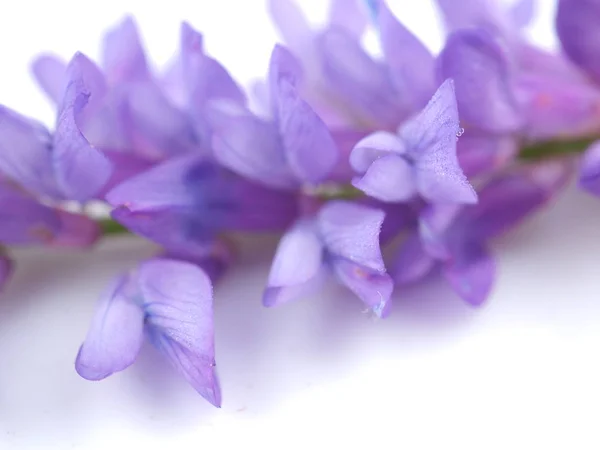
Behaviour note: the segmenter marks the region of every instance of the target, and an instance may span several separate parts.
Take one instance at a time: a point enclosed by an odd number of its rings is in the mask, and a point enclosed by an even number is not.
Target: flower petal
[[[556,19],[556,30],[561,42],[564,53],[577,65],[593,77],[596,81],[600,81],[600,39],[598,39],[597,25],[600,20],[600,3],[596,0],[559,0]]]
[[[435,84],[434,57],[424,44],[395,17],[384,0],[375,0],[370,2],[374,7],[384,56],[390,70],[391,76],[397,90],[401,95],[403,99],[407,99],[412,110],[417,111],[425,106],[435,90]]]
[[[294,226],[283,235],[278,246],[270,271],[267,286],[263,299],[263,304],[269,307],[278,305],[284,302],[294,300],[296,296],[290,294],[304,294],[305,285],[315,280],[318,276],[323,264],[323,245],[320,240],[315,222],[308,220],[299,220]]]
[[[402,155],[406,153],[406,148],[404,142],[396,135],[392,133],[383,131],[378,131],[367,136],[358,142],[354,147],[350,155],[350,163],[353,169],[360,173],[365,173],[373,163],[379,158],[388,154]]]
[[[133,177],[126,180],[106,194],[106,200],[114,207],[125,206],[132,211],[141,211],[172,207],[186,207],[194,205],[194,198],[189,187],[189,181],[196,168],[204,164],[200,158],[193,156],[186,156],[177,158],[173,158]]]
[[[478,28],[487,30],[489,32],[503,36],[507,36],[512,30],[509,17],[496,0],[462,0],[458,8],[455,0],[435,0],[440,8],[447,27],[449,31],[471,28]]]
[[[517,0],[512,6],[509,10],[509,14],[512,21],[516,26],[516,27],[521,29],[527,27],[533,20],[535,16],[536,10],[536,4],[535,0]]]
[[[464,207],[461,205],[449,204],[451,205],[433,205],[426,208],[421,212],[419,220],[419,234],[425,251],[436,259],[448,259],[450,256],[450,250],[448,247],[448,232],[454,223],[457,217]]]
[[[508,165],[517,155],[519,148],[517,139],[511,136],[500,136],[483,133],[477,133],[473,131],[468,131],[458,140],[457,147],[457,154],[460,165],[467,177],[471,177],[489,174]]]
[[[92,146],[82,134],[79,123],[86,107],[94,108],[97,104],[97,96],[102,97],[103,93],[100,86],[101,74],[95,65],[83,55],[78,52],[71,61],[67,72],[69,81],[62,104],[59,111],[56,131],[54,137],[54,147],[52,152],[53,164],[58,184],[67,198],[79,201],[85,201],[97,194],[110,178],[112,170],[111,164],[103,154]]]
[[[57,211],[60,222],[60,229],[51,244],[58,247],[65,247],[84,248],[89,247],[95,243],[102,234],[97,222],[90,218],[80,214],[75,214],[60,210]]]
[[[204,398],[217,407],[221,405],[221,394],[215,370],[213,315],[213,291],[209,277],[197,266],[185,262],[162,259],[156,259],[143,263],[139,268],[138,281],[143,300],[147,326],[152,342],[168,359],[175,368]]]
[[[391,278],[388,274],[362,266],[344,258],[333,258],[332,263],[333,268],[336,275],[340,281],[353,292],[380,318],[386,317],[390,313],[391,307],[391,296],[393,289],[393,282]]]
[[[352,184],[358,189],[362,191],[369,196],[384,202],[395,203],[407,202],[413,198],[417,192],[415,182],[415,177],[412,167],[402,156],[390,155],[381,157],[375,160],[363,176],[355,178]]]
[[[289,166],[298,179],[305,182],[315,184],[324,180],[332,171],[336,165],[339,155],[338,149],[326,125],[305,101],[301,99],[295,88],[288,80],[282,79],[279,83],[278,101],[279,107],[279,114],[278,121],[281,138]]]
[[[302,56],[314,37],[314,34],[310,25],[304,14],[295,1],[291,0],[268,0],[268,11],[277,29],[282,36],[285,43],[299,55]]]
[[[134,298],[139,292],[134,282],[126,276],[122,276],[103,294],[96,307],[89,330],[76,358],[75,367],[80,376],[89,380],[101,380],[114,373],[123,370],[131,365],[136,359],[143,341],[144,313],[140,306],[134,302]]]
[[[243,176],[263,184],[277,188],[289,189],[297,187],[299,183],[289,169],[285,153],[276,128],[271,124],[251,115],[247,114],[240,116],[234,116],[221,121],[214,131],[212,142],[213,155],[220,164]]]
[[[600,196],[600,142],[595,142],[585,153],[582,159],[580,174],[579,184],[582,188],[595,195]]]
[[[557,193],[565,187],[569,180],[572,172],[572,165],[568,162],[557,160],[550,160],[523,167],[493,179],[485,186],[480,191],[478,204],[463,211],[462,226],[465,234],[471,239],[482,241],[501,235],[512,229],[531,214],[537,211],[547,204]]]
[[[41,55],[35,59],[32,65],[32,72],[38,83],[44,92],[53,103],[59,104],[62,98],[64,92],[66,77],[67,64],[58,57],[51,55]]]
[[[0,224],[0,243],[12,245],[45,244],[52,242],[61,227],[60,220],[55,210],[38,202],[38,201],[21,190],[3,180],[0,185]]]
[[[490,34],[482,30],[462,30],[454,33],[449,37],[445,47],[439,57],[440,74],[443,79],[452,78],[455,84],[457,102],[461,120],[467,128],[476,128],[493,133],[509,133],[517,131],[522,127],[523,121],[515,93],[508,62],[503,50],[494,40]]]
[[[208,102],[218,100],[226,100],[241,105],[246,105],[246,96],[243,90],[234,80],[225,68],[217,61],[204,53],[202,41],[202,35],[195,30],[187,23],[183,22],[181,28],[181,54],[183,81],[187,91],[189,106],[195,113],[200,114]]]
[[[368,24],[367,15],[365,9],[360,6],[362,0],[332,0],[330,4],[329,13],[329,24],[333,26],[342,28],[351,35],[355,36],[357,39],[362,36]]]
[[[51,160],[52,139],[50,134],[43,125],[25,117],[7,108],[0,106],[0,171],[4,176],[20,185],[25,189],[37,195],[58,198],[62,197],[55,180]]]
[[[350,107],[350,113],[358,120],[380,128],[386,128],[395,127],[407,114],[406,108],[399,97],[391,80],[387,68],[382,64],[374,60],[364,51],[356,40],[341,29],[331,28],[319,35],[318,48],[321,58],[324,80],[327,84],[328,89],[335,93],[339,100]]]
[[[453,260],[443,266],[443,274],[456,292],[468,303],[474,306],[480,306],[488,297],[494,282],[496,270],[496,266],[495,261],[486,249],[480,245],[470,242],[460,246],[458,251],[455,251]]]
[[[137,26],[132,16],[127,16],[116,26],[107,33],[104,38],[102,52],[102,66],[110,84],[115,84],[125,82],[133,82],[147,80],[149,77],[149,71],[144,50],[142,46]]]
[[[521,99],[527,120],[526,132],[529,139],[534,140],[573,137],[594,133],[600,125],[600,88],[585,82],[559,79],[542,74],[525,74],[519,78],[517,86],[521,95]]]
[[[416,117],[404,124],[400,130],[400,136],[405,143],[408,156],[415,161],[417,187],[421,195],[430,202],[447,203],[476,203],[476,194],[459,166],[456,153],[457,137],[460,133],[458,114],[453,82],[447,79],[439,88],[423,111]]]
[[[385,216],[383,211],[360,204],[343,201],[331,201],[324,205],[317,216],[317,225],[319,233],[326,250],[335,257],[341,257],[361,266],[381,274],[385,274],[385,267],[380,249],[379,236]]]
[[[404,285],[411,284],[421,280],[431,273],[439,262],[426,251],[421,241],[419,234],[415,233],[407,238],[400,248],[397,255],[392,268],[391,273],[395,282]]]
[[[165,157],[187,153],[198,149],[199,145],[196,138],[194,130],[188,116],[172,104],[166,96],[154,82],[141,82],[130,85],[127,92],[128,131],[132,147],[136,149],[144,149],[144,154],[151,155],[156,158]]]
[[[269,64],[268,79],[269,100],[271,103],[271,110],[274,117],[277,118],[279,114],[279,108],[280,86],[281,81],[285,80],[294,87],[298,86],[302,79],[303,75],[303,69],[300,62],[297,59],[288,49],[281,45],[277,44],[272,51]]]

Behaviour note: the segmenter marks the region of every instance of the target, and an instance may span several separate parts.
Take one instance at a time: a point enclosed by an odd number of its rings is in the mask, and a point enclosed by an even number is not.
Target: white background
[[[333,283],[320,296],[274,310],[262,309],[260,298],[269,263],[265,248],[274,249],[271,241],[248,244],[241,261],[216,292],[216,334],[218,367],[224,394],[223,408],[217,411],[201,399],[148,348],[132,368],[100,383],[79,379],[72,364],[88,325],[95,299],[113,276],[153,253],[152,245],[132,237],[105,242],[93,253],[35,251],[17,251],[18,271],[0,301],[0,449],[112,449],[328,448],[421,449],[464,448],[483,449],[600,449],[600,362],[600,201],[572,189],[551,208],[496,245],[500,271],[495,292],[486,307],[473,311],[438,284],[399,293],[392,318],[379,322],[362,313],[360,303]],[[0,11],[0,102],[52,124],[52,110],[28,76],[28,63],[36,52],[50,49],[67,58],[78,49],[96,58],[101,32],[128,12],[135,13],[154,60],[164,64],[176,48],[179,20],[186,19],[205,33],[208,50],[223,61],[242,82],[264,73],[276,35],[267,21],[262,1],[244,0],[146,2],[129,0],[110,2],[56,1],[1,2]],[[436,49],[442,44],[428,1],[391,1],[394,9]],[[546,0],[535,38],[551,44],[551,2]],[[317,18],[324,8],[317,0],[303,2]]]

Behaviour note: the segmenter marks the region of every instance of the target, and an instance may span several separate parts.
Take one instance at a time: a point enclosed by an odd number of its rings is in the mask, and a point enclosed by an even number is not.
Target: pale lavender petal
[[[60,223],[60,227],[51,244],[52,246],[61,247],[86,248],[91,246],[96,243],[101,234],[100,228],[97,222],[87,216],[79,214],[75,214],[60,210],[56,210]]]
[[[266,185],[278,188],[289,189],[297,187],[299,183],[289,168],[288,161],[276,127],[272,124],[251,115],[230,117],[227,121],[223,120],[215,130],[212,139],[212,148],[214,157],[224,166],[241,175]]]
[[[415,283],[421,280],[431,273],[438,263],[436,259],[426,252],[421,241],[420,235],[416,233],[409,236],[400,248],[397,255],[391,270],[391,273],[395,282],[403,285]]]
[[[582,160],[580,172],[579,185],[584,189],[592,194],[600,196],[600,142],[595,142],[586,152],[583,157]]]
[[[523,119],[515,95],[512,75],[506,55],[490,34],[482,30],[462,30],[454,33],[448,38],[446,46],[439,57],[439,65],[440,75],[443,79],[450,78],[454,80],[460,118],[466,129],[476,128],[493,133],[509,133],[518,131],[523,126]]]
[[[160,164],[125,181],[109,192],[104,198],[113,206],[125,206],[131,211],[154,210],[167,207],[188,207],[194,205],[194,200],[187,183],[194,169],[202,161],[196,156],[187,156],[172,159]]]
[[[329,23],[333,26],[342,28],[350,34],[356,37],[357,39],[361,37],[367,26],[368,21],[367,19],[366,8],[361,6],[363,0],[331,0],[329,12]]]
[[[324,79],[328,88],[338,96],[340,102],[349,106],[352,115],[361,121],[379,128],[388,128],[397,126],[407,114],[407,108],[398,94],[390,78],[387,68],[381,63],[374,60],[366,53],[355,39],[340,29],[331,28],[322,33],[319,37],[318,48],[321,57]]]
[[[100,198],[104,198],[104,196],[114,188],[125,181],[152,168],[157,162],[150,159],[144,158],[134,153],[103,149],[103,153],[111,163],[114,169],[110,179],[101,191],[96,195]]]
[[[414,170],[408,161],[399,156],[393,155],[383,156],[375,160],[363,176],[355,178],[352,183],[355,187],[369,196],[384,202],[395,203],[406,202],[414,198],[417,193],[416,182]]]
[[[53,103],[59,104],[63,96],[66,80],[66,76],[67,64],[59,58],[53,55],[41,55],[34,60],[32,64],[32,72],[38,83],[44,92]]]
[[[508,165],[516,157],[519,150],[519,144],[517,138],[510,136],[500,136],[483,133],[479,133],[469,130],[458,140],[457,147],[457,154],[460,165],[467,177],[471,177],[489,174]]]
[[[414,111],[421,109],[425,106],[435,90],[435,84],[434,57],[424,44],[394,16],[384,0],[375,0],[370,2],[374,7],[383,53],[390,70],[391,78],[403,99],[408,102]]]
[[[283,38],[284,42],[299,55],[302,55],[306,49],[311,43],[314,37],[314,33],[310,24],[296,2],[292,0],[268,0],[267,4],[269,13],[277,29]]]
[[[147,328],[153,343],[168,359],[175,368],[204,398],[217,407],[221,405],[221,394],[215,370],[213,315],[213,289],[209,278],[199,267],[185,262],[163,259],[156,259],[144,263],[139,267],[138,280],[142,296]]]
[[[193,127],[187,115],[182,111],[174,106],[154,82],[139,82],[128,87],[127,96],[127,118],[129,139],[133,148],[143,148],[146,155],[152,155],[157,158],[184,154],[198,149],[199,147]]]
[[[600,2],[596,0],[559,0],[556,19],[556,30],[561,42],[564,53],[577,65],[598,81],[600,80],[600,39],[598,35],[598,24],[600,20]]]
[[[83,55],[78,52],[70,63],[67,73],[69,82],[59,111],[52,154],[53,166],[58,184],[67,198],[79,201],[85,201],[97,194],[109,179],[112,171],[111,164],[101,152],[92,146],[82,134],[79,123],[86,107],[94,109],[103,95],[101,74],[93,63]]]
[[[484,247],[475,243],[468,243],[461,246],[458,251],[454,252],[452,261],[443,266],[443,274],[457,294],[463,298],[466,302],[474,306],[479,306],[488,298],[494,282],[496,270],[496,265],[494,259]]]
[[[299,180],[309,183],[315,184],[324,180],[333,170],[338,160],[339,151],[326,125],[312,109],[298,94],[295,87],[285,79],[279,81],[278,103],[279,107],[278,123],[281,138],[289,166],[291,170]]]
[[[268,78],[268,83],[269,99],[271,106],[271,112],[274,118],[278,119],[281,90],[280,84],[283,80],[295,87],[300,83],[303,76],[303,70],[301,64],[293,54],[286,48],[277,44],[271,54],[269,65]]]
[[[200,114],[209,101],[226,100],[236,104],[245,105],[246,97],[244,92],[227,71],[219,62],[204,53],[201,35],[185,22],[181,25],[181,58],[183,81],[187,91],[189,107],[196,112]]]
[[[7,178],[12,180],[34,194],[58,198],[62,196],[56,184],[51,161],[52,143],[52,137],[46,128],[41,124],[25,117],[7,108],[0,106],[0,172]]]
[[[391,296],[393,289],[393,282],[390,276],[384,272],[372,269],[361,265],[344,258],[337,258],[333,257],[331,263],[338,280],[353,292],[380,318],[386,317],[390,313],[392,304],[391,300]]]
[[[101,380],[112,374],[123,370],[131,365],[135,360],[139,352],[143,339],[144,313],[140,305],[135,302],[135,297],[140,294],[136,286],[126,275],[118,279],[103,295],[97,305],[86,338],[79,350],[75,364],[76,369],[81,377],[91,380]]]
[[[511,28],[510,17],[502,9],[496,0],[461,0],[459,8],[455,0],[435,0],[440,8],[447,27],[450,31],[469,28],[480,28],[502,35],[506,35]]]
[[[432,256],[438,259],[449,259],[451,251],[447,237],[447,233],[464,207],[461,205],[433,205],[428,207],[420,213],[419,224],[419,234],[425,251]]]
[[[512,21],[518,28],[524,28],[528,26],[533,20],[535,16],[536,10],[536,0],[517,0],[511,7],[509,10],[509,14]]]
[[[0,185],[0,227],[0,242],[11,245],[48,244],[52,242],[61,227],[60,220],[55,210],[40,203],[34,198],[8,182],[2,181]]]
[[[453,82],[447,79],[438,90],[425,108],[419,115],[403,125],[400,131],[400,136],[403,140],[407,149],[407,154],[415,164],[417,186],[420,193],[427,201],[441,203],[475,203],[477,198],[476,193],[466,178],[459,165],[456,152],[457,137],[460,133],[458,114]]]
[[[468,239],[483,241],[501,235],[512,229],[533,213],[541,209],[559,192],[567,185],[573,170],[572,164],[568,161],[556,160],[550,160],[520,167],[509,173],[499,176],[491,181],[480,190],[478,204],[465,210],[461,218],[462,222],[461,228]]]
[[[383,131],[378,131],[367,136],[360,140],[353,148],[349,158],[352,168],[359,173],[365,173],[373,163],[379,158],[390,154],[403,155],[406,153],[406,147],[403,141],[395,134]]]
[[[529,138],[533,140],[572,137],[578,137],[582,135],[594,133],[600,125],[600,89],[596,86],[583,82],[551,78],[542,73],[538,74],[523,75],[519,78],[518,87],[527,120],[526,133]]]
[[[113,84],[125,82],[134,82],[146,80],[150,76],[145,54],[140,38],[137,26],[132,16],[127,16],[122,22],[109,31],[104,38],[102,52],[102,66],[107,76],[109,83]]]
[[[385,274],[385,267],[380,248],[379,236],[385,216],[383,211],[360,204],[343,201],[331,201],[323,206],[317,217],[317,225],[320,236],[327,251],[335,257],[341,257],[361,266],[381,274]]]
[[[323,265],[323,245],[319,237],[314,221],[304,219],[299,221],[288,231],[283,235],[278,246],[270,271],[266,289],[263,298],[263,305],[270,307],[295,299],[295,294],[303,295],[308,284],[316,280]]]

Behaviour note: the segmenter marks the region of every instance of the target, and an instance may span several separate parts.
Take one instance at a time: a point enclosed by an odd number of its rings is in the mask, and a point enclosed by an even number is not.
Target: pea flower
[[[127,275],[118,278],[99,301],[89,330],[77,356],[75,366],[78,373],[88,380],[101,380],[132,365],[139,352],[145,335],[197,392],[216,407],[221,405],[221,395],[215,371],[213,320],[213,294],[210,279],[202,270],[190,263],[165,259],[153,259],[140,264],[138,268]]]
[[[350,157],[351,166],[363,176],[355,178],[353,184],[368,195],[384,202],[406,202],[418,195],[431,202],[454,203],[475,203],[477,198],[475,193],[459,166],[456,155],[456,143],[460,130],[453,80],[447,80],[440,87],[423,111],[400,127],[398,135],[386,132],[377,132],[367,137],[356,145]]]
[[[496,274],[496,264],[489,250],[489,241],[506,233],[535,211],[546,205],[567,182],[571,171],[570,163],[562,161],[550,161],[529,166],[523,166],[495,177],[480,190],[478,205],[431,205],[421,213],[418,229],[408,238],[399,251],[391,274],[399,285],[412,283],[422,279],[436,268],[441,268],[441,273],[455,291],[469,304],[479,305],[487,299],[493,285]]]
[[[380,249],[379,236],[385,216],[383,211],[363,205],[341,201],[333,201],[324,205],[316,215],[301,218],[288,230],[281,240],[272,265],[263,299],[264,306],[276,306],[303,296],[312,291],[321,284],[328,272],[333,272],[338,280],[356,294],[378,317],[385,317],[390,311],[391,304],[390,299],[393,288],[392,278],[387,274]]]

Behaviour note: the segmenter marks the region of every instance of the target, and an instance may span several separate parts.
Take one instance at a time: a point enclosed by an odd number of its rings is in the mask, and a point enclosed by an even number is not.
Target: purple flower
[[[450,30],[458,30],[476,27],[485,30],[501,44],[506,54],[513,63],[511,68],[514,93],[519,102],[525,122],[520,134],[534,140],[579,136],[594,131],[600,124],[599,106],[600,102],[600,90],[591,84],[577,69],[574,65],[560,55],[549,53],[530,44],[521,31],[534,15],[535,9],[532,0],[519,0],[511,10],[499,6],[498,2],[491,0],[467,0],[458,9],[452,0],[437,0]],[[579,38],[579,34],[573,34],[575,43]],[[581,11],[581,7],[568,9]],[[589,42],[585,38],[579,42]]]
[[[265,306],[275,306],[302,297],[319,286],[329,271],[333,272],[338,280],[358,296],[379,317],[385,317],[390,311],[390,298],[393,288],[392,280],[386,271],[380,249],[379,236],[385,215],[383,211],[358,204],[342,201],[333,201],[324,205],[314,217],[301,218],[286,233],[281,240],[272,265],[263,299]]]
[[[210,279],[201,269],[189,263],[165,259],[155,259],[143,263],[133,272],[118,279],[99,301],[89,331],[78,353],[75,365],[78,373],[88,380],[101,380],[132,365],[140,350],[145,334],[149,339],[198,393],[215,406],[221,406],[221,395],[215,371],[213,323],[213,294]]]
[[[116,187],[105,196],[107,200],[114,208],[112,217],[134,232],[161,244],[167,251],[179,254],[204,255],[208,246],[214,245],[214,240],[220,232],[237,230],[256,231],[274,231],[284,229],[298,216],[298,202],[295,194],[274,190],[245,180],[208,160],[193,156],[173,158],[129,179]]]
[[[270,4],[272,17],[291,50],[299,56],[306,71],[306,79],[300,88],[303,94],[328,124],[342,128],[393,129],[409,115],[423,107],[435,89],[433,66],[433,57],[418,39],[395,18],[382,1],[371,5],[374,19],[380,29],[385,59],[384,63],[374,59],[361,47],[360,40],[368,18],[366,5],[361,1],[333,1],[328,25],[319,30],[312,29],[298,8],[289,0],[272,0]]]
[[[105,156],[90,144],[81,132],[80,124],[88,114],[93,114],[100,102],[104,93],[102,76],[96,67],[87,57],[78,52],[69,64],[67,71],[67,83],[58,113],[56,128],[53,136],[40,124],[5,108],[0,108],[0,172],[33,193],[57,199],[70,199],[82,202],[95,196],[107,182],[112,173],[112,166]]]
[[[302,76],[300,65],[294,56],[282,46],[276,46],[271,55],[268,81],[272,121],[267,121],[248,113],[234,114],[222,119],[216,128],[212,143],[215,158],[224,166],[250,179],[274,188],[291,190],[297,189],[303,184],[316,184],[327,179],[328,175],[332,173],[338,161],[338,149],[326,125],[308,104],[300,96],[297,90],[297,86]]]
[[[511,172],[495,177],[479,191],[479,204],[471,206],[449,205],[434,205],[427,208],[421,214],[418,230],[407,239],[398,254],[392,274],[397,283],[406,284],[420,280],[438,267],[451,286],[464,300],[473,305],[479,305],[488,297],[494,282],[496,271],[496,264],[488,248],[489,241],[511,230],[526,217],[546,204],[567,183],[571,170],[570,164],[559,161],[548,161],[537,165],[521,167]]]
[[[385,202],[407,202],[419,195],[429,202],[448,203],[474,203],[478,198],[459,166],[456,155],[456,141],[460,131],[453,81],[448,79],[438,90],[423,111],[418,115],[401,126],[397,135],[385,132],[374,133],[357,144],[350,157],[351,166],[362,176],[355,179],[353,184],[370,196]]]

